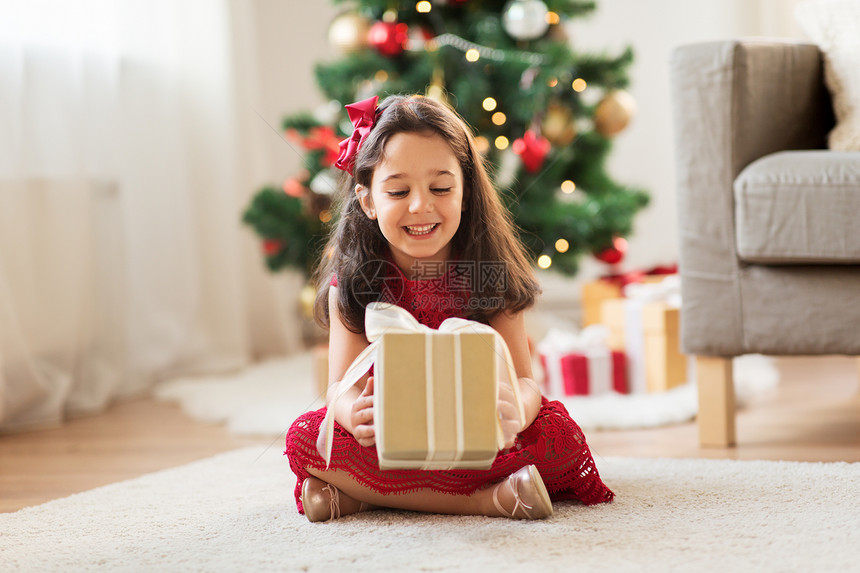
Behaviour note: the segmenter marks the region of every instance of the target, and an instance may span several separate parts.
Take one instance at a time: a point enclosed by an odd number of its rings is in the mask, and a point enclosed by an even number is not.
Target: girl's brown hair
[[[392,135],[403,132],[439,135],[449,144],[461,167],[464,182],[463,197],[464,210],[459,227],[452,240],[452,253],[456,253],[458,261],[499,264],[494,267],[505,275],[498,281],[472,281],[471,296],[491,303],[469,305],[466,318],[486,322],[499,311],[516,312],[532,306],[540,288],[517,235],[515,225],[490,180],[482,157],[478,152],[470,130],[456,112],[434,100],[420,96],[389,96],[379,106],[375,123],[356,156],[353,176],[344,173],[338,192],[339,214],[313,278],[318,290],[314,310],[316,321],[325,327],[329,326],[329,285],[333,275],[337,277],[338,289],[337,307],[344,323],[352,332],[363,333],[365,308],[371,302],[379,300],[390,255],[389,246],[376,221],[369,219],[361,208],[355,190],[357,184],[370,189],[375,166],[382,160],[386,143]]]

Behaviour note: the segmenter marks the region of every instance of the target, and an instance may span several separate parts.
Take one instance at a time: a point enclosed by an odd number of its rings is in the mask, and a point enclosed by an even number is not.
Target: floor
[[[244,446],[282,448],[281,438],[243,438],[232,436],[222,426],[193,422],[173,405],[142,399],[118,404],[101,415],[72,420],[58,428],[0,436],[0,512],[9,512],[111,483],[182,464]],[[726,449],[703,449],[698,446],[696,425],[692,423],[651,430],[588,432],[588,439],[596,458],[611,456],[727,458],[833,462],[837,461],[860,462],[860,392],[858,359],[843,357],[799,358],[777,358],[781,377],[778,389],[760,396],[737,416],[739,446]]]

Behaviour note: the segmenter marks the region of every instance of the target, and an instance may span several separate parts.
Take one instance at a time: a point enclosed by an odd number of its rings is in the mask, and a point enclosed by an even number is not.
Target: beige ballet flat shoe
[[[520,469],[498,484],[493,491],[493,501],[498,511],[507,517],[517,519],[543,519],[549,517],[553,514],[553,507],[544,483],[537,469],[533,464]],[[499,499],[499,492],[504,486],[513,497],[513,508],[509,511],[505,509]]]
[[[314,477],[309,477],[304,480],[302,487],[301,498],[306,517],[312,522],[327,521],[369,509],[368,503],[360,502],[341,492],[334,486]],[[341,509],[341,502],[353,509]]]

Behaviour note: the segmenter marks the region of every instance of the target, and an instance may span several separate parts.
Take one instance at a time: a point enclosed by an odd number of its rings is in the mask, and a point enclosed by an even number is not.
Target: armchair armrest
[[[744,167],[760,157],[780,150],[825,148],[827,132],[833,127],[832,107],[824,84],[820,52],[817,46],[809,44],[756,41],[726,41],[683,46],[675,50],[671,59],[671,67],[680,240],[680,266],[684,304],[681,321],[682,347],[690,354],[733,356],[743,353],[739,276],[741,271],[735,247],[733,181]]]

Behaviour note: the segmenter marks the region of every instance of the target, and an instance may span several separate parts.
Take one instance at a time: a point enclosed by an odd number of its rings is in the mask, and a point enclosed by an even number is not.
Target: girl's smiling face
[[[415,278],[421,261],[447,261],[451,253],[451,241],[459,227],[463,205],[463,176],[458,160],[445,140],[435,133],[400,132],[390,137],[386,143],[381,161],[374,170],[369,194],[361,184],[356,189],[363,211],[372,219],[377,220],[382,233],[389,243],[394,261],[407,277]]]

